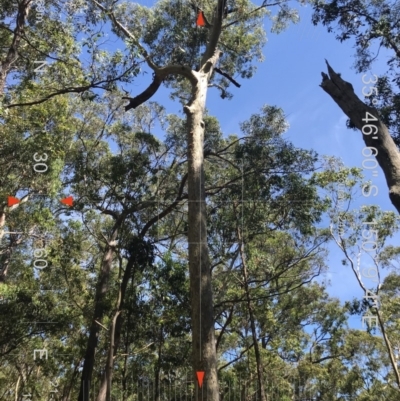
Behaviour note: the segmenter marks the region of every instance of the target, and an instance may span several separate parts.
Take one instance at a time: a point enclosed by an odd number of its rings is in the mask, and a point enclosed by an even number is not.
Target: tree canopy
[[[232,98],[231,85],[239,87],[256,73],[255,61],[262,61],[266,34],[262,21],[271,18],[273,32],[279,33],[299,16],[285,1],[256,4],[246,0],[201,2],[159,0],[151,8],[134,2],[65,0],[37,1],[4,1],[0,7],[1,66],[0,149],[0,400],[80,400],[166,401],[190,399],[216,401],[362,400],[397,399],[400,391],[398,367],[400,299],[398,266],[399,248],[387,242],[399,229],[397,216],[373,206],[353,209],[354,193],[367,185],[359,169],[346,167],[339,161],[296,146],[284,137],[290,126],[279,105],[260,104],[259,110],[243,117],[239,133],[223,132],[217,111],[205,108],[208,88],[219,90],[222,100]],[[347,13],[368,13],[370,39],[380,36],[383,46],[391,47],[387,30],[395,30],[396,13],[385,14],[387,3],[315,4],[317,22],[329,23],[340,17],[346,35],[357,35],[358,24],[344,20],[343,8],[352,7]],[[321,281],[330,268],[329,247],[332,243],[343,253],[343,268],[351,268],[361,289],[380,294],[379,309],[374,299],[354,299],[345,303],[329,295],[327,281]],[[376,236],[374,288],[361,279],[356,258],[363,240]],[[153,97],[162,84],[183,107],[184,114],[172,114]],[[394,131],[397,119],[388,120],[397,104],[382,90],[378,117]],[[371,323],[363,331],[349,328],[350,317],[377,316],[381,337]],[[141,94],[134,91],[138,80],[148,86]],[[205,19],[203,27],[195,24],[199,12]],[[338,208],[338,201],[346,199],[348,210]],[[378,25],[371,24],[380,12],[383,16]],[[390,272],[382,281],[382,268]],[[197,372],[205,373],[201,384]]]

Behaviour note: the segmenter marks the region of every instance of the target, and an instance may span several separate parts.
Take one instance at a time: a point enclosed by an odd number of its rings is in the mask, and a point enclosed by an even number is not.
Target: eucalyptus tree
[[[74,120],[66,96],[60,96],[45,104],[32,106],[22,114],[13,108],[3,116],[0,128],[2,169],[1,187],[0,191],[1,197],[0,268],[2,302],[1,307],[1,345],[2,367],[7,368],[11,385],[14,376],[16,379],[13,391],[20,392],[35,381],[33,377],[29,378],[27,373],[32,367],[39,370],[43,368],[27,362],[32,358],[32,351],[41,340],[60,338],[68,333],[71,344],[61,344],[54,340],[60,353],[78,349],[72,345],[82,334],[74,329],[82,324],[82,318],[78,315],[70,312],[70,306],[65,307],[69,300],[75,305],[85,305],[85,294],[77,294],[79,286],[75,289],[69,287],[71,299],[62,288],[64,277],[57,269],[54,273],[49,250],[53,245],[57,244],[63,228],[62,219],[65,209],[55,202],[61,198],[62,182],[60,176],[65,155],[73,135]],[[7,206],[7,197],[12,195],[19,198],[22,202],[13,206]],[[79,277],[81,281],[89,280],[88,276],[75,270],[70,277]],[[68,358],[61,357],[59,368],[63,370],[68,363]],[[42,126],[51,127],[52,135],[45,131],[41,130]],[[14,358],[17,353],[24,355],[25,361]],[[50,369],[49,376],[59,369],[53,365]],[[85,260],[84,245],[79,257]],[[76,240],[80,238],[79,229],[75,228]],[[46,381],[37,380],[36,388]],[[57,324],[45,325],[56,320]]]
[[[133,375],[142,369],[148,374],[162,377],[164,369],[179,374],[181,365],[190,366],[188,355],[188,306],[189,285],[185,271],[188,250],[182,245],[187,235],[186,149],[181,134],[184,121],[175,116],[165,117],[163,109],[155,104],[143,105],[132,113],[123,113],[119,94],[92,101],[72,99],[67,120],[73,122],[75,136],[63,138],[67,143],[52,144],[69,149],[62,157],[62,172],[53,183],[57,194],[73,194],[76,202],[72,210],[62,209],[72,221],[61,230],[65,223],[52,221],[50,212],[58,209],[49,200],[43,201],[41,213],[31,214],[54,233],[47,244],[50,264],[40,273],[48,286],[64,285],[67,290],[64,294],[40,297],[41,307],[30,317],[63,321],[53,331],[41,326],[29,345],[36,344],[40,335],[48,340],[61,341],[56,336],[64,334],[63,343],[57,343],[57,350],[75,354],[73,360],[63,357],[60,367],[42,362],[26,381],[18,380],[19,361],[12,370],[13,388],[27,389],[35,385],[35,395],[42,399],[50,389],[45,384],[46,377],[55,377],[63,371],[61,382],[65,399],[79,396],[75,387],[88,349],[97,356],[86,359],[93,364],[92,377],[100,391],[97,397],[117,396],[109,384],[113,367],[116,382],[122,378],[125,396],[136,391],[131,382]],[[295,148],[280,137],[287,127],[280,110],[266,105],[259,115],[254,115],[242,125],[243,139],[232,136],[223,139],[216,119],[205,115],[206,193],[208,197],[208,229],[215,289],[217,325],[226,328],[218,332],[217,345],[219,355],[233,351],[249,356],[230,365],[224,360],[218,368],[222,377],[233,378],[227,370],[233,365],[249,381],[251,372],[257,370],[257,359],[251,354],[253,334],[250,326],[249,309],[243,302],[250,299],[261,355],[258,361],[265,370],[282,369],[300,354],[307,337],[301,330],[302,319],[307,320],[307,314],[323,310],[325,305],[309,302],[320,298],[321,289],[317,286],[299,291],[323,266],[318,255],[319,238],[313,227],[325,209],[327,202],[317,196],[317,181],[306,176],[314,171],[316,159],[314,153]],[[27,274],[29,262],[20,246],[21,257],[10,271],[10,283],[15,284],[25,275],[25,283],[36,289],[33,274]],[[109,261],[107,275],[101,272],[116,218],[130,209],[119,229],[119,240]],[[29,315],[9,312],[3,320],[7,336],[23,336],[25,332],[19,321]],[[137,258],[146,254],[139,251],[148,241],[159,246],[157,255],[165,261],[156,265],[143,263],[139,266]],[[157,117],[168,134],[164,143],[155,139],[151,132]],[[243,237],[248,274],[245,281],[239,252],[238,226]],[[227,281],[230,263],[237,278],[249,284],[247,291],[231,276]],[[324,327],[336,327],[337,318],[331,312]],[[290,395],[289,377],[279,384]],[[93,320],[100,329],[96,329],[97,343],[91,337]],[[241,204],[243,188],[246,195],[242,223]],[[310,376],[298,391],[308,391]],[[19,210],[29,207],[29,213],[36,208],[27,201]],[[99,283],[105,283],[106,292],[98,294]],[[315,352],[314,362],[328,355]],[[172,263],[164,249],[169,249],[175,258]],[[32,371],[32,364],[26,363],[24,374]],[[50,180],[40,182],[51,192]],[[270,383],[266,387],[266,395],[273,395]],[[73,118],[72,110],[79,110],[79,118]],[[31,301],[28,297],[24,306],[27,312]],[[110,138],[117,151],[110,152]],[[37,294],[33,299],[36,308],[39,303]],[[173,324],[181,316],[180,324]],[[20,216],[22,222],[27,213]]]
[[[78,135],[79,139],[71,149],[70,168],[65,177],[76,197],[75,209],[82,217],[90,232],[96,233],[96,239],[103,254],[94,300],[94,304],[83,366],[79,399],[87,398],[89,391],[88,384],[92,379],[95,361],[95,355],[104,318],[109,328],[111,337],[105,336],[110,340],[108,360],[98,395],[99,399],[110,398],[112,366],[120,341],[120,333],[124,318],[124,308],[128,282],[134,283],[138,276],[138,271],[144,269],[146,264],[142,259],[148,251],[146,237],[153,241],[158,232],[154,228],[160,218],[168,215],[183,198],[183,190],[184,176],[180,181],[171,170],[171,161],[165,148],[150,132],[153,128],[153,112],[163,126],[163,109],[156,105],[149,104],[136,111],[134,115],[124,115],[121,106],[121,100],[114,96],[106,96],[103,102],[80,104],[83,121],[79,126]],[[93,213],[105,216],[109,220],[103,229],[97,221],[93,219]],[[108,140],[112,139],[119,151],[115,154],[110,151]],[[117,293],[111,283],[115,282],[117,272],[121,281]],[[127,252],[124,263],[117,263],[117,259],[121,257],[121,252]],[[110,310],[112,297],[118,298],[114,311]],[[163,194],[164,202],[157,202],[156,194]]]
[[[83,359],[83,373],[85,377],[92,374],[99,332],[104,317],[107,325],[112,306],[112,297],[118,295],[109,283],[115,280],[116,257],[123,249],[131,249],[132,232],[145,236],[159,218],[168,214],[179,201],[182,194],[182,184],[168,171],[164,178],[161,166],[167,152],[157,153],[159,144],[147,131],[151,130],[151,112],[155,109],[162,120],[162,110],[150,104],[151,111],[138,110],[138,117],[128,126],[122,117],[116,122],[118,106],[110,95],[93,102],[65,95],[28,107],[25,112],[26,119],[21,121],[14,107],[5,115],[1,133],[4,140],[4,153],[10,161],[2,190],[2,195],[12,194],[20,197],[23,201],[8,211],[9,215],[4,234],[11,242],[2,246],[2,260],[7,269],[2,272],[9,277],[9,283],[2,286],[1,293],[7,299],[16,296],[24,299],[0,306],[4,309],[13,306],[17,309],[5,314],[1,342],[3,356],[19,348],[24,340],[36,337],[46,330],[42,324],[29,327],[21,323],[15,324],[18,320],[43,322],[52,320],[47,308],[61,301],[65,302],[53,310],[53,318],[64,323],[54,327],[59,331],[47,330],[49,337],[59,332],[66,334],[83,326],[85,330],[69,337],[72,342],[78,337],[79,349],[73,348],[78,359],[71,362],[75,368],[64,374],[65,382],[64,397],[71,393]],[[88,247],[79,235],[79,226],[72,225],[76,231],[76,241],[81,241],[82,251],[71,255],[74,243],[62,229],[64,225],[60,215],[65,214],[74,220],[77,212],[90,239]],[[46,174],[39,174],[25,163],[34,155],[42,156],[47,155]],[[134,272],[136,251],[128,259],[128,264],[118,268],[124,270],[122,286],[136,279]],[[74,328],[64,326],[70,317],[68,303],[79,306],[82,321],[70,323]],[[165,191],[164,202],[158,203],[151,197],[158,183],[154,176],[154,169],[161,169],[158,190]],[[60,207],[54,202],[69,194],[74,194],[74,205],[72,213],[67,207]],[[46,259],[40,277],[30,265],[32,261],[31,253],[37,258]],[[41,291],[49,291],[65,284],[69,294],[44,296]],[[118,144],[122,154],[112,156],[107,140],[111,135]],[[114,327],[116,332],[114,343],[118,343],[118,328],[123,322],[118,318]],[[50,131],[35,132],[35,127],[44,123]],[[33,314],[28,302],[41,304]],[[77,290],[81,290],[79,302],[73,297]],[[122,311],[124,301],[123,296],[116,312]],[[31,384],[24,381],[19,383],[19,389]],[[118,248],[114,237],[119,233],[120,244]],[[79,273],[76,260],[80,261],[83,271]],[[61,310],[64,305],[65,316],[58,316]],[[100,275],[92,277],[98,268]],[[15,156],[15,148],[19,148],[19,154]],[[89,248],[91,256],[83,252]],[[73,256],[75,263],[67,263]],[[40,292],[32,297],[29,292]],[[31,194],[40,194],[38,199]],[[76,290],[70,289],[73,282]],[[83,353],[82,343],[87,348]],[[176,186],[178,196],[173,192]]]
[[[13,224],[11,211],[19,208],[21,204],[30,200],[33,195],[48,193],[55,194],[55,181],[63,160],[74,125],[66,94],[73,93],[78,94],[85,99],[94,99],[100,91],[113,91],[117,86],[117,82],[126,82],[132,80],[138,70],[137,65],[131,54],[125,55],[118,51],[112,52],[101,42],[104,34],[98,27],[93,14],[86,13],[76,17],[77,5],[84,6],[81,1],[50,1],[44,8],[43,3],[30,0],[23,0],[18,2],[4,1],[0,7],[0,34],[2,45],[0,52],[0,95],[1,141],[0,150],[3,174],[1,182],[2,200],[0,207],[0,239],[4,239],[1,245],[2,265],[0,276],[2,280],[6,279],[11,254],[23,241],[26,236],[11,234],[4,237],[7,228]],[[20,197],[21,203],[10,208],[2,201],[10,195]],[[34,156],[42,166],[42,175],[36,171]],[[44,172],[45,164],[49,169]],[[30,230],[27,225],[26,234]],[[67,119],[72,125],[66,124]]]
[[[226,281],[218,292],[218,309],[225,305],[219,312],[218,316],[231,316],[229,320],[218,322],[223,328],[217,339],[217,347],[221,342],[224,332],[228,329],[233,310],[248,317],[252,339],[251,343],[255,353],[258,389],[258,397],[262,400],[266,398],[263,364],[258,336],[256,305],[264,298],[252,287],[263,287],[277,279],[277,275],[264,272],[262,263],[257,263],[257,273],[253,272],[254,267],[252,257],[246,263],[248,248],[253,248],[253,242],[257,242],[256,252],[263,255],[270,252],[264,250],[260,243],[272,241],[275,236],[274,231],[293,230],[295,226],[304,233],[311,229],[312,222],[317,221],[324,207],[318,200],[313,187],[300,175],[309,173],[313,170],[316,159],[314,153],[295,148],[281,137],[287,128],[282,111],[276,107],[264,106],[261,113],[253,115],[240,126],[244,134],[243,141],[236,142],[231,138],[232,149],[224,157],[231,164],[226,167],[224,175],[231,174],[226,179],[231,182],[234,175],[241,175],[241,180],[229,189],[211,200],[212,211],[210,221],[211,239],[214,233],[221,237],[222,246],[232,250],[226,263],[232,268],[225,272],[219,267],[215,269],[217,274],[226,274]],[[238,293],[231,301],[224,299],[225,292],[236,287],[236,281],[229,280],[229,276],[237,273],[241,289],[237,289]],[[224,309],[231,303],[232,309],[226,314]],[[242,308],[242,301],[247,305],[240,313]],[[280,238],[277,242],[286,240]],[[234,306],[238,301],[240,306]],[[288,253],[286,248],[283,254]]]
[[[255,390],[259,399],[272,397],[271,379],[266,383],[264,370],[268,371],[269,379],[278,361],[272,358],[279,348],[287,349],[287,362],[296,357],[288,350],[295,348],[301,350],[305,340],[301,325],[302,320],[308,320],[310,313],[310,299],[319,299],[321,289],[305,289],[301,295],[297,293],[324,270],[322,247],[328,238],[326,232],[316,230],[314,226],[328,206],[329,199],[321,199],[317,193],[318,183],[314,177],[306,178],[315,168],[316,157],[314,153],[295,148],[281,137],[287,128],[282,111],[275,107],[264,106],[261,113],[253,115],[240,126],[244,134],[242,138],[231,137],[221,146],[224,150],[223,158],[213,161],[211,157],[206,157],[206,175],[211,179],[213,170],[224,171],[216,184],[222,188],[223,180],[231,184],[210,198],[208,208],[209,222],[208,227],[216,301],[217,349],[222,359],[219,370],[224,376],[224,370],[234,365],[238,374],[250,389],[255,377],[251,370],[257,373]],[[226,362],[224,356],[233,352],[238,355]],[[244,369],[246,355],[248,361],[252,361],[248,369]],[[321,361],[337,357],[324,355]],[[343,316],[337,318],[343,325]],[[235,379],[228,374],[227,381]],[[292,314],[296,313],[296,318],[291,319]],[[321,309],[326,306],[312,306]]]
[[[1,72],[0,77],[1,110],[3,114],[16,106],[21,113],[20,107],[33,105],[45,102],[53,97],[68,93],[77,93],[85,97],[92,97],[103,91],[113,91],[120,83],[132,81],[138,71],[138,65],[132,54],[124,54],[118,50],[112,52],[104,39],[105,33],[98,25],[97,14],[85,9],[85,3],[80,0],[53,0],[45,3],[40,1],[26,0],[17,1],[3,1],[0,10],[0,35],[2,42],[0,53]]]
[[[331,236],[344,255],[342,262],[344,266],[350,265],[360,287],[365,294],[362,308],[355,309],[361,312],[369,312],[362,317],[363,324],[367,324],[368,330],[372,330],[374,326],[380,329],[382,338],[391,367],[393,376],[397,384],[398,391],[400,391],[400,379],[399,368],[394,351],[397,347],[391,342],[394,341],[396,345],[398,333],[389,333],[387,329],[393,317],[386,313],[388,298],[380,298],[380,294],[383,284],[381,277],[380,256],[382,251],[382,261],[387,265],[395,254],[392,246],[386,247],[386,242],[399,230],[399,221],[394,212],[383,212],[376,206],[362,206],[359,210],[349,211],[347,207],[338,207],[338,202],[343,200],[347,202],[354,197],[358,186],[354,180],[344,179],[341,166],[332,164],[330,175],[341,177],[342,186],[339,190],[330,184],[326,185],[330,192],[335,206],[330,212],[331,222]],[[360,269],[366,260],[370,261],[373,265]],[[324,177],[322,173],[318,178],[323,186]],[[363,191],[366,186],[361,184]],[[365,185],[369,187],[371,183]],[[366,279],[369,284],[365,283]]]
[[[352,356],[351,350],[341,350],[337,343],[343,341],[345,317],[343,308],[338,306],[337,302],[314,304],[316,318],[310,322],[310,302],[321,298],[319,289],[310,296],[305,288],[298,296],[299,288],[321,272],[323,258],[318,257],[321,245],[328,239],[326,230],[319,233],[320,239],[312,225],[335,197],[318,198],[315,192],[316,186],[336,185],[344,180],[354,183],[361,179],[359,169],[344,169],[334,174],[329,167],[322,173],[315,173],[308,181],[293,173],[293,163],[299,163],[295,171],[312,172],[311,155],[294,149],[279,138],[270,126],[280,121],[279,113],[266,107],[261,115],[252,116],[243,126],[246,135],[243,144],[238,143],[223,155],[228,164],[224,171],[229,183],[239,172],[243,179],[211,199],[209,228],[211,249],[216,256],[213,266],[217,296],[217,323],[220,327],[217,339],[218,350],[223,355],[233,343],[237,357],[223,363],[221,369],[225,369],[236,362],[239,376],[244,377],[240,362],[244,355],[249,355],[254,348],[255,361],[249,367],[249,377],[251,370],[261,372],[266,359],[270,369],[273,364],[266,354],[255,349],[255,345],[260,339],[263,347],[274,343],[276,353],[286,348],[288,361],[303,361],[304,371],[301,375],[303,388],[297,387],[297,397],[310,391],[309,380],[317,380],[315,374],[325,376],[333,364],[341,364],[340,359],[344,357],[348,359]],[[320,332],[315,333],[309,359],[304,349],[307,337],[298,329],[303,318],[310,324],[321,324]],[[330,384],[321,399],[336,399],[339,389]],[[257,391],[261,400],[263,386],[258,383]],[[287,311],[293,308],[296,318],[291,319],[291,314]],[[271,162],[266,166],[258,161],[266,159]],[[306,373],[314,365],[314,374]],[[237,347],[237,340],[242,338],[241,347]],[[241,318],[248,322],[244,327]],[[216,255],[224,255],[220,261]],[[243,203],[243,192],[247,196]],[[288,338],[291,330],[294,336]],[[318,386],[312,391],[317,392]]]
[[[92,1],[108,16],[117,34],[122,37],[134,52],[141,55],[153,73],[153,80],[146,90],[134,98],[130,98],[126,110],[137,107],[152,97],[157,91],[163,82],[174,89],[173,95],[183,100],[186,121],[188,172],[188,193],[189,199],[188,220],[189,266],[191,285],[193,352],[193,371],[205,371],[204,389],[201,396],[211,400],[218,400],[217,360],[215,349],[213,307],[209,256],[207,246],[207,233],[203,152],[204,130],[205,125],[203,119],[208,86],[214,86],[220,89],[222,98],[228,96],[226,89],[230,83],[238,84],[233,77],[236,73],[245,78],[250,78],[254,72],[253,60],[262,58],[261,48],[264,42],[264,32],[261,25],[265,10],[272,5],[265,1],[258,7],[247,1],[233,4],[223,0],[200,4],[176,1],[160,1],[150,9],[136,4],[128,3],[106,5],[94,0]],[[283,2],[278,2],[280,9],[273,27],[277,31],[282,29],[289,19],[295,20],[296,14]],[[198,8],[204,18],[199,29],[195,26]]]

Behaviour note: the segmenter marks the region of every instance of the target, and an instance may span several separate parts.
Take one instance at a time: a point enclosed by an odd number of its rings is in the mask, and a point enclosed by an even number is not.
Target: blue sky
[[[340,157],[346,166],[362,167],[363,158],[362,151],[364,144],[361,132],[347,129],[345,124],[347,117],[330,97],[319,85],[322,79],[321,72],[327,72],[325,58],[335,71],[342,74],[342,78],[351,83],[357,94],[362,100],[363,74],[357,74],[353,68],[355,51],[353,39],[342,43],[335,39],[335,33],[328,33],[326,27],[319,25],[315,28],[311,22],[312,8],[308,6],[302,7],[296,1],[290,4],[299,10],[300,22],[289,26],[287,30],[279,34],[270,33],[271,21],[266,18],[265,25],[268,40],[264,48],[265,61],[259,64],[257,74],[250,80],[237,80],[242,84],[241,88],[232,87],[233,100],[222,100],[217,90],[210,89],[207,98],[207,107],[210,114],[218,117],[224,134],[240,133],[239,123],[258,111],[264,104],[275,105],[282,108],[290,124],[290,128],[284,136],[298,147],[315,150],[320,155],[329,155]],[[330,252],[328,261],[329,269],[327,277],[331,282],[328,292],[331,296],[338,297],[341,301],[350,300],[354,297],[361,298],[364,294],[349,266],[342,266],[340,261],[343,257],[341,252],[333,242],[329,247]],[[377,204],[384,210],[396,211],[388,198],[388,190],[382,171],[378,168],[378,177],[373,177],[374,184],[379,188],[379,196],[367,198],[360,197],[352,206],[359,207],[364,204]],[[169,113],[181,113],[180,103],[172,103],[168,97],[168,92],[164,87],[151,99],[164,105]],[[383,74],[386,70],[386,63],[389,53],[381,50],[378,58],[364,80],[372,79],[374,74]],[[131,86],[131,96],[138,93],[148,84],[145,79]],[[361,317],[352,317],[349,322],[350,328],[361,328]],[[364,278],[363,283],[370,288],[374,283]],[[365,179],[372,179],[371,171],[365,171]],[[271,14],[277,13],[276,6]],[[149,0],[142,4],[150,5]],[[398,235],[391,242],[398,240]]]
[[[293,1],[288,4],[299,11],[300,19],[299,24],[292,24],[283,32],[279,34],[269,33],[272,23],[267,17],[264,22],[268,40],[264,48],[265,61],[258,64],[258,70],[254,77],[246,80],[238,78],[241,88],[232,87],[233,100],[222,100],[218,91],[212,88],[207,93],[207,108],[210,114],[218,118],[224,134],[240,134],[239,123],[249,118],[251,114],[257,113],[264,104],[274,105],[282,108],[291,127],[283,136],[298,147],[317,151],[319,155],[339,156],[347,167],[361,167],[364,158],[361,152],[365,145],[360,132],[347,129],[345,124],[347,117],[330,97],[319,85],[322,79],[321,72],[327,73],[326,58],[335,71],[342,74],[342,78],[351,83],[357,95],[362,99],[362,90],[365,84],[361,81],[363,74],[357,74],[353,68],[355,51],[353,39],[341,43],[335,39],[335,32],[328,33],[327,28],[321,25],[315,26],[311,24],[312,6],[302,6],[297,2]],[[329,247],[330,252],[328,261],[329,269],[327,277],[331,282],[328,293],[342,301],[364,296],[351,269],[341,265],[342,253],[333,242]],[[367,198],[360,197],[351,207],[357,208],[364,204],[377,204],[384,210],[396,211],[389,199],[387,186],[381,170],[378,166],[378,176],[373,178],[373,183],[379,187],[379,196]],[[169,91],[162,86],[151,100],[158,102],[166,107],[167,112],[183,115],[181,104],[169,100]],[[390,53],[381,49],[380,54],[365,79],[372,79],[374,74],[383,74],[386,70],[386,63]],[[136,96],[150,84],[151,74],[141,75],[129,86],[130,96]],[[361,317],[355,317],[350,319],[350,328],[361,328]],[[151,6],[156,1],[150,0],[141,0],[141,4]],[[365,172],[365,179],[372,179],[371,170]],[[155,134],[162,137],[164,132],[156,128]],[[372,286],[372,281],[363,280],[367,288]],[[271,7],[272,15],[276,14],[278,7]],[[394,243],[399,240],[398,234],[389,242]],[[118,39],[111,47],[121,43]]]

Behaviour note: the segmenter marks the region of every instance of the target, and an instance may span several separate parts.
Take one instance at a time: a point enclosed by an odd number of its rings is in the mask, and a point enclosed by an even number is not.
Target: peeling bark
[[[321,85],[322,89],[330,95],[335,102],[350,119],[361,132],[364,125],[369,124],[377,126],[377,134],[363,135],[363,139],[367,147],[373,147],[377,149],[376,159],[385,176],[389,192],[389,198],[396,209],[400,214],[400,153],[392,138],[386,125],[380,120],[376,109],[369,106],[364,103],[357,97],[351,84],[343,80],[331,67],[326,60],[329,76],[322,72],[323,79]],[[374,121],[365,122],[361,120],[366,118],[366,111],[378,119]],[[373,197],[376,191],[371,191]],[[378,139],[372,139],[375,135]]]

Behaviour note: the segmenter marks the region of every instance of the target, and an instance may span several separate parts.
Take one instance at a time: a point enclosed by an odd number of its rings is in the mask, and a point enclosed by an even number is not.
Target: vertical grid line
[[[243,242],[244,234],[244,166],[243,157],[242,160],[242,197],[242,208],[241,206],[242,212],[242,235],[243,251],[244,249],[244,240]]]
[[[200,221],[200,234],[199,249],[200,257],[199,270],[200,268],[199,281],[200,290],[199,293],[200,305],[199,324],[199,328],[200,344],[199,348],[200,352],[200,361],[202,361],[202,332],[201,327],[202,321],[201,317],[202,307],[201,301],[202,303],[202,293],[201,295],[202,287],[201,283],[202,279],[201,259],[202,255],[202,218]],[[201,189],[202,187],[202,182],[204,167],[204,154],[203,152],[202,171],[200,171],[200,190],[199,192],[201,196],[200,203],[200,214],[202,214],[202,207],[203,209],[202,200],[203,202]],[[204,128],[203,130],[203,142],[204,140]]]

